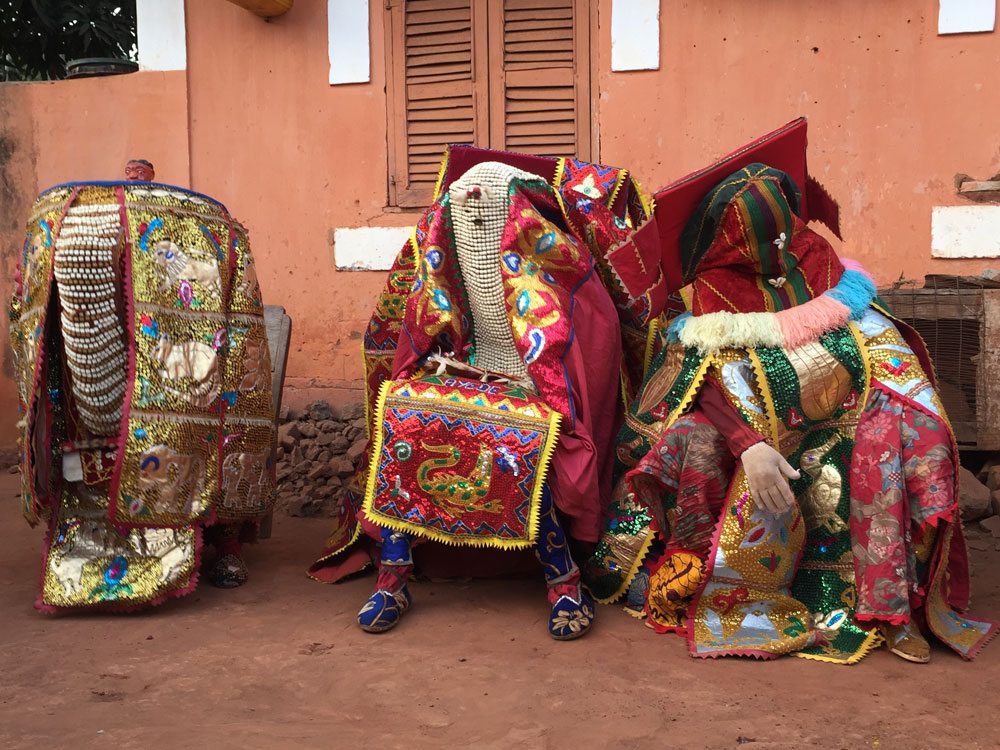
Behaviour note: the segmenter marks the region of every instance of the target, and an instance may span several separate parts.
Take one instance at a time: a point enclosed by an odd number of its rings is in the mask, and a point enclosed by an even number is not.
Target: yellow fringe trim
[[[554,175],[550,184],[562,214],[565,224],[569,228],[573,228],[573,224],[570,220],[561,192],[559,184],[565,167],[566,159],[565,157],[558,158]]]
[[[606,203],[606,205],[610,210],[614,204],[629,174],[626,169],[620,169],[618,177],[614,186]],[[627,217],[627,210],[625,214]]]
[[[643,380],[648,375],[649,369],[653,356],[653,344],[660,331],[662,326],[661,322],[662,318],[658,316],[649,325],[646,338],[645,348],[643,362]]]
[[[626,374],[623,368],[619,378],[619,382],[620,396],[626,412],[629,410],[632,400],[627,389]]]
[[[646,531],[646,537],[643,542],[627,575],[623,580],[622,584],[611,596],[604,598],[595,597],[595,600],[603,604],[610,604],[618,600],[627,590],[636,576],[644,561],[655,538],[655,533],[651,528]]]
[[[842,659],[816,654],[809,654],[802,652],[793,652],[793,656],[804,659],[841,665],[852,665],[859,662],[873,650],[883,643],[884,639],[877,628],[873,628],[855,653],[846,659]]]
[[[779,424],[775,407],[775,401],[768,381],[764,372],[764,368],[757,354],[752,348],[747,351],[762,398],[765,413],[771,434],[772,447],[778,448],[779,442]]]
[[[672,412],[669,417],[665,429],[669,429],[684,411],[689,407],[696,397],[710,367],[714,364],[715,359],[712,355],[705,356],[685,394],[678,405]]]
[[[631,173],[629,176],[635,189],[640,198],[640,202],[646,214],[645,220],[652,216],[655,206],[655,201],[653,195],[648,193],[642,187],[639,181]]]
[[[434,194],[434,202],[440,199],[444,177],[445,176],[450,157],[450,145],[445,149],[445,154],[443,155],[437,179],[435,183]]]
[[[365,379],[364,386],[364,402],[365,424],[365,432],[366,438],[371,439],[371,429],[372,419],[371,408],[368,390],[368,382],[370,377],[371,371],[367,354],[364,344],[364,338],[362,338],[361,347],[362,358],[364,375]]]
[[[472,536],[460,538],[437,530],[384,515],[374,509],[375,488],[380,456],[384,441],[384,418],[387,398],[393,381],[387,380],[380,389],[376,415],[376,429],[367,479],[363,509],[367,518],[375,523],[403,533],[409,533],[453,546],[489,547],[501,549],[521,549],[533,546],[539,536],[541,495],[545,486],[551,462],[558,440],[561,415],[553,410],[549,418],[549,430],[536,470],[537,478],[530,502],[527,539],[504,539],[493,537]]]
[[[314,567],[317,564],[333,558],[341,554],[352,547],[362,534],[362,528],[360,523],[355,518],[355,528],[349,541],[337,550],[319,558],[313,563]],[[328,583],[313,575],[307,570],[308,577],[321,583]]]

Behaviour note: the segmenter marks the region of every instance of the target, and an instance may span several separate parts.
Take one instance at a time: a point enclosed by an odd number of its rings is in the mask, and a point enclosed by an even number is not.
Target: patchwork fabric
[[[537,397],[517,387],[444,376],[426,376],[417,380],[389,381],[383,387],[378,406],[372,459],[363,511],[373,523],[450,544],[511,548],[531,546],[537,537],[541,496],[549,463],[557,441],[560,415]]]
[[[391,376],[392,363],[396,352],[398,336],[401,329],[407,296],[415,279],[416,261],[414,242],[408,241],[397,256],[387,278],[385,286],[380,294],[364,335],[363,353],[365,376],[365,401],[368,430],[370,435],[377,399],[382,383]],[[426,228],[423,220],[415,229],[417,241]]]
[[[49,519],[50,560],[87,560],[88,569],[120,557],[125,561],[112,567],[113,590],[122,605],[145,603],[188,590],[190,565],[195,556],[197,525],[254,519],[266,514],[274,503],[274,468],[270,454],[274,436],[270,362],[259,287],[246,230],[216,201],[188,190],[154,183],[108,182],[58,186],[39,196],[29,220],[20,283],[10,306],[12,347],[21,400],[23,499],[28,522]],[[108,529],[104,551],[89,535],[85,545],[66,500],[80,495],[77,486],[101,489],[101,509],[78,516]],[[183,549],[186,563],[152,585],[137,585],[139,573],[167,548]],[[50,580],[43,596],[43,606],[84,606],[86,600],[68,600]],[[80,480],[62,478],[64,453],[81,462]],[[64,544],[72,543],[77,552],[65,553]]]
[[[628,176],[627,171],[619,168],[589,163],[574,159],[563,159],[560,164],[558,189],[566,201],[576,196],[592,201],[610,206],[614,203],[622,184]]]

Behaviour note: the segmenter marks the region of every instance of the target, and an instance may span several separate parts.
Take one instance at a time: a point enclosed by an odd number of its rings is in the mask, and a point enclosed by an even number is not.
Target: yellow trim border
[[[459,537],[431,528],[382,514],[374,508],[375,489],[380,457],[384,443],[384,421],[386,405],[390,389],[395,381],[387,380],[380,389],[376,412],[375,430],[362,509],[366,517],[373,523],[400,532],[422,537],[451,546],[486,547],[501,549],[523,549],[532,547],[538,538],[540,524],[541,496],[545,486],[552,458],[558,442],[561,415],[553,410],[548,421],[549,430],[544,443],[536,470],[537,477],[530,501],[526,539],[509,539],[492,536],[479,536]]]

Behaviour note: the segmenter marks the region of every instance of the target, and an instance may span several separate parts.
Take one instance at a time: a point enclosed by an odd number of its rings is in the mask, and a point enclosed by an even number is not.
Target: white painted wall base
[[[370,82],[369,0],[328,0],[328,52],[330,64],[329,79],[330,85]]]
[[[140,70],[160,71],[186,70],[186,33],[184,0],[137,0],[136,5],[137,37],[137,53]]]
[[[939,0],[938,35],[962,33],[992,32],[995,26],[996,6],[997,0]]]
[[[985,258],[1000,257],[1000,205],[968,205],[958,206],[934,207],[932,215],[932,256],[939,258]]]
[[[654,70],[659,68],[660,25],[659,16],[660,0],[613,0],[611,24],[612,50],[611,71]]]
[[[334,233],[334,261],[338,271],[385,271],[390,269],[399,251],[409,239],[412,231],[412,227],[361,227],[357,228],[337,228]]]

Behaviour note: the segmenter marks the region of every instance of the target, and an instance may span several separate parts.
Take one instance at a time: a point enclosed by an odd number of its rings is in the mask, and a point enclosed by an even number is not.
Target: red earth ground
[[[312,582],[303,573],[327,533],[327,520],[276,518],[273,539],[249,549],[251,581],[240,590],[222,591],[205,586],[187,598],[135,616],[44,616],[33,610],[42,537],[19,518],[16,475],[0,477],[0,748],[237,749],[266,748],[606,748],[827,748],[934,749],[999,747],[1000,641],[971,664],[936,646],[929,666],[910,665],[881,649],[852,668],[787,658],[772,662],[692,659],[677,636],[658,636],[615,607],[602,607],[593,632],[580,642],[554,643],[544,630],[547,607],[540,581],[518,580],[413,584],[416,605],[396,631],[379,637],[361,633],[353,618],[373,583],[370,577],[331,587]],[[1000,554],[977,535],[983,551],[974,550],[976,613],[1000,618]]]

